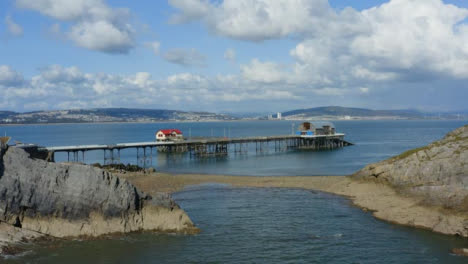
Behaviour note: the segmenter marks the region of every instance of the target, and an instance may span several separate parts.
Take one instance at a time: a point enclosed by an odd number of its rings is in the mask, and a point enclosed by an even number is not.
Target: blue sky
[[[0,110],[28,111],[47,109],[113,107],[164,108],[187,110],[225,111],[242,112],[248,111],[271,112],[328,105],[337,105],[388,109],[413,108],[429,111],[452,111],[468,109],[466,102],[468,95],[468,2],[463,0],[394,0],[390,1],[318,0],[228,0],[221,1],[191,0],[149,1],[97,0],[8,0],[0,2],[0,93]]]
[[[24,29],[24,34],[19,38],[7,37],[6,27],[2,27],[2,35],[4,39],[0,55],[3,64],[9,64],[22,71],[25,75],[30,77],[37,73],[38,68],[54,64],[68,66],[73,65],[89,72],[107,72],[117,74],[130,74],[141,71],[147,71],[156,77],[163,77],[180,72],[188,72],[208,75],[227,74],[239,71],[239,67],[232,63],[226,62],[223,57],[225,50],[229,48],[235,49],[238,63],[248,63],[252,58],[269,59],[286,63],[292,61],[287,52],[295,46],[296,41],[289,39],[281,39],[259,43],[255,43],[220,37],[209,33],[200,23],[178,24],[169,24],[169,19],[174,10],[166,1],[159,1],[149,8],[148,4],[154,1],[131,1],[132,6],[128,6],[129,1],[106,1],[110,6],[130,8],[133,14],[137,30],[139,30],[137,37],[139,43],[128,54],[122,55],[109,54],[83,49],[53,36],[48,31],[49,27],[56,23],[56,20],[43,16],[37,12],[15,8],[15,2],[10,0],[8,4],[3,2],[0,4],[1,16],[13,16]],[[190,68],[167,62],[160,57],[154,55],[152,51],[144,47],[143,43],[149,41],[157,41],[161,43],[161,52],[175,48],[196,49],[207,57],[206,67]],[[68,25],[64,22],[63,27]]]

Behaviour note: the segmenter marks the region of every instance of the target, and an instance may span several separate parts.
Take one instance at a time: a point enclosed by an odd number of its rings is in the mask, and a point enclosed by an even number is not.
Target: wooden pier
[[[54,160],[54,154],[60,152],[67,152],[68,161],[76,162],[80,161],[84,162],[84,158],[85,152],[89,151],[102,150],[104,153],[103,159],[105,164],[109,164],[120,163],[120,150],[134,148],[137,152],[138,165],[145,167],[151,163],[153,156],[156,152],[179,153],[188,153],[192,157],[200,157],[228,155],[229,152],[237,154],[246,154],[250,150],[259,153],[263,153],[271,151],[275,152],[293,150],[330,150],[344,147],[352,144],[344,140],[344,134],[338,133],[330,135],[323,135],[305,136],[293,135],[235,138],[204,138],[175,141],[161,141],[147,142],[125,143],[106,145],[88,145],[66,146],[42,147],[38,150],[47,151],[50,160]]]

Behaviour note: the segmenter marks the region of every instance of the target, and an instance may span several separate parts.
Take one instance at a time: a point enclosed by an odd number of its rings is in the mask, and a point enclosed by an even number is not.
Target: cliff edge
[[[426,146],[408,151],[384,161],[368,165],[350,177],[361,182],[374,183],[384,186],[390,186],[396,193],[400,197],[411,199],[414,203],[405,204],[404,209],[398,211],[392,208],[378,209],[369,202],[365,205],[359,204],[364,207],[377,210],[374,214],[380,218],[407,225],[427,228],[440,233],[468,236],[468,124],[449,133],[442,139]],[[403,208],[403,206],[394,205],[393,208]]]
[[[367,166],[353,175],[354,178],[368,180],[370,179],[389,184],[402,193],[425,197],[425,202],[429,205],[437,205],[445,208],[463,211],[468,211],[468,124],[449,133],[442,139],[424,147],[408,151],[384,161]]]
[[[20,148],[11,147],[0,150],[0,225],[12,225],[18,228],[43,235],[49,235],[55,237],[98,236],[111,233],[150,230],[178,232],[195,232],[196,228],[186,214],[167,194],[163,194],[150,196],[140,191],[126,180],[122,180],[108,172],[91,166],[67,163],[52,163],[37,159],[30,158],[29,154]]]

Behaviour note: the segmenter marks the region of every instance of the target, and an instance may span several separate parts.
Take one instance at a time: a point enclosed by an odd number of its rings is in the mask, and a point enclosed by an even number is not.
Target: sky
[[[0,0],[0,110],[25,111],[86,108],[116,107],[224,112],[273,112],[332,105],[378,109],[412,109],[431,111],[468,111],[468,0],[359,0],[171,0],[167,1],[81,0]]]

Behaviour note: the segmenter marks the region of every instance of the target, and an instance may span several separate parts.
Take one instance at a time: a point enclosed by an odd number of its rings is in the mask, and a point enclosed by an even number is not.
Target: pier
[[[176,153],[187,153],[192,157],[203,157],[228,155],[229,153],[242,154],[247,154],[249,150],[259,153],[265,153],[271,151],[276,152],[294,150],[330,150],[352,145],[344,139],[345,134],[337,133],[328,135],[289,135],[257,137],[225,138],[201,138],[176,141],[157,141],[145,142],[123,143],[104,145],[87,145],[65,146],[39,147],[38,151],[47,152],[47,159],[54,162],[54,153],[63,152],[67,153],[67,158],[69,162],[75,162],[84,161],[85,153],[90,151],[103,150],[103,164],[110,164],[120,163],[120,151],[126,149],[136,149],[138,165],[145,167],[151,164],[153,157],[157,152]]]

